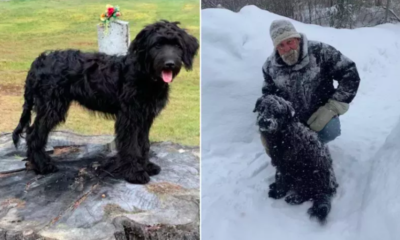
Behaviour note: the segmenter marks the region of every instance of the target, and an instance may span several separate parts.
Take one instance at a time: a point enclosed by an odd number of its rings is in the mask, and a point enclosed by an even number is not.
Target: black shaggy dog
[[[144,184],[149,182],[152,175],[156,175],[161,171],[160,167],[149,161],[149,132],[154,119],[166,105],[168,101],[169,84],[178,75],[183,65],[188,71],[192,69],[193,61],[199,47],[198,40],[179,27],[180,22],[170,22],[163,20],[147,26],[141,30],[129,46],[128,53],[124,56],[111,56],[101,53],[86,53],[76,50],[55,51],[48,53],[42,53],[32,64],[26,79],[23,110],[19,124],[13,133],[13,140],[16,147],[20,136],[25,128],[27,133],[27,157],[36,173],[45,174],[57,171],[57,168],[45,151],[49,133],[61,122],[65,122],[68,109],[73,101],[78,103],[90,110],[115,119],[116,144],[118,153],[116,157],[110,160],[103,168],[117,177],[123,178],[132,183]],[[34,123],[30,126],[31,111],[33,107],[37,114]]]
[[[258,112],[258,116],[257,120],[261,134],[265,137],[270,150],[272,165],[276,167],[275,183],[270,184],[269,197],[276,199],[284,198],[291,190],[292,192],[285,199],[288,204],[300,204],[309,200],[313,201],[313,205],[308,211],[310,217],[316,217],[321,223],[325,223],[328,214],[331,208],[331,199],[335,194],[338,186],[332,166],[332,160],[328,148],[320,142],[316,133],[298,121],[291,103],[278,96],[272,95],[268,95],[258,99],[254,112]]]

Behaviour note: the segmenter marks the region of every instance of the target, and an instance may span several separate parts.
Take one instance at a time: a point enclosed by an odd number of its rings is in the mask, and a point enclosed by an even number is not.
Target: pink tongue
[[[163,72],[162,70],[162,77],[164,82],[169,83],[172,81],[172,77],[173,77],[172,71],[168,71],[164,70]]]

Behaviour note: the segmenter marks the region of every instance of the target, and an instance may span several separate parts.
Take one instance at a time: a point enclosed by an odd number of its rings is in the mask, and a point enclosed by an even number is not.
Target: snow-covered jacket
[[[333,47],[327,44],[315,41],[308,40],[304,34],[301,34],[299,61],[296,65],[290,66],[286,65],[280,57],[276,49],[272,55],[268,57],[262,68],[264,79],[264,84],[262,90],[263,95],[268,94],[275,94],[284,98],[292,103],[295,110],[300,121],[306,123],[309,117],[321,106],[331,99],[341,102],[350,103],[356,95],[360,82],[360,78],[355,63]],[[333,80],[338,81],[338,87],[335,89]]]

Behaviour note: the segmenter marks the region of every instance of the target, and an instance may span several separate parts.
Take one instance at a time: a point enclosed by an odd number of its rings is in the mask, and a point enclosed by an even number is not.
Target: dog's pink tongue
[[[171,71],[166,70],[162,71],[162,77],[164,82],[169,83],[172,81],[173,76],[172,71]]]

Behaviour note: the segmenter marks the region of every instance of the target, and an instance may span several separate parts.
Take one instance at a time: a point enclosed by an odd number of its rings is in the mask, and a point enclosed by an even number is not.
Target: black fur
[[[169,86],[162,78],[162,71],[172,71],[174,79],[179,73],[183,65],[188,70],[192,69],[193,60],[198,51],[199,45],[197,39],[178,26],[180,22],[170,22],[163,20],[147,26],[141,30],[129,46],[128,53],[124,56],[111,56],[101,53],[87,53],[76,50],[55,51],[42,53],[32,64],[27,77],[25,87],[23,111],[18,125],[13,134],[13,140],[16,147],[23,130],[27,129],[27,157],[37,173],[45,174],[57,171],[56,167],[44,150],[46,145],[49,133],[60,123],[65,121],[71,102],[75,101],[89,110],[115,119],[116,143],[118,154],[103,167],[114,176],[123,178],[132,183],[146,184],[150,180],[149,176],[158,174],[161,168],[153,163],[149,162],[149,132],[154,119],[166,105],[168,101]],[[34,123],[30,127],[31,111],[33,107],[37,114]]]
[[[327,146],[320,142],[316,133],[298,121],[291,103],[278,96],[272,95],[266,95],[258,100],[255,107],[254,112],[258,112],[258,124],[262,135],[266,141],[270,151],[272,165],[276,167],[276,171],[275,182],[270,185],[269,197],[276,199],[284,198],[291,191],[293,192],[285,198],[286,202],[293,205],[302,203],[309,200],[313,201],[313,206],[307,211],[311,217],[317,217],[321,223],[325,223],[327,217],[331,209],[331,199],[336,192],[338,185],[336,181],[332,165],[332,160]]]

